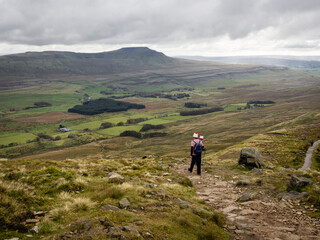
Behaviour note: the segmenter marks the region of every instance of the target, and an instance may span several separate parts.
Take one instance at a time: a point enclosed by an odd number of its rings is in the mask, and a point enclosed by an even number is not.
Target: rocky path
[[[304,214],[306,209],[299,205],[299,203],[288,200],[284,200],[278,201],[265,198],[262,193],[258,193],[258,200],[254,200],[243,202],[236,202],[243,195],[242,190],[236,186],[236,180],[225,181],[218,175],[203,173],[201,177],[187,171],[187,164],[182,164],[177,168],[177,172],[186,176],[192,181],[201,199],[205,201],[207,205],[211,207],[213,211],[221,211],[225,214],[227,222],[226,230],[236,239],[251,240],[249,239],[284,240],[320,240],[320,221],[309,217]]]
[[[306,170],[310,168],[312,164],[312,156],[314,151],[320,143],[320,140],[319,140],[315,142],[313,142],[315,143],[311,146],[309,148],[306,155],[305,159],[304,164],[299,170]]]

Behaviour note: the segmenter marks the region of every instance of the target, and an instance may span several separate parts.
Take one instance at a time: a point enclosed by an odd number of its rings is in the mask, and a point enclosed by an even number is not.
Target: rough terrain
[[[204,172],[199,176],[194,173],[189,173],[187,170],[189,163],[186,162],[177,168],[178,172],[186,176],[191,180],[197,191],[197,193],[203,201],[215,211],[220,211],[224,213],[226,217],[226,228],[229,233],[234,236],[234,239],[240,239],[247,240],[251,239],[284,240],[313,240],[320,239],[320,223],[319,219],[313,219],[305,214],[307,209],[297,200],[279,200],[268,197],[267,193],[262,192],[258,192],[252,200],[241,202],[237,201],[243,194],[243,190],[236,186],[237,176],[232,180],[228,181],[223,180],[221,176]]]

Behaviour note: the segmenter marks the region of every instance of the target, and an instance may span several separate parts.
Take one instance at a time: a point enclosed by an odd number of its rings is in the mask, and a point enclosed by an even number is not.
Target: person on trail
[[[188,167],[188,171],[191,172],[193,171],[193,168],[196,163],[197,165],[197,174],[200,175],[201,175],[201,155],[202,151],[205,151],[204,145],[202,141],[203,140],[203,136],[202,134],[198,140],[198,134],[196,131],[193,135],[194,140],[191,141],[191,164],[189,169]]]

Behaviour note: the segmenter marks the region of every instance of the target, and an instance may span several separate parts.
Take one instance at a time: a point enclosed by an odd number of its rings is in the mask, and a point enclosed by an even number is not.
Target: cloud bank
[[[0,53],[16,49],[51,49],[55,48],[88,51],[97,51],[120,46],[143,45],[164,49],[174,54],[203,53],[202,55],[211,55],[238,51],[243,52],[268,52],[272,51],[293,52],[299,52],[309,54],[320,54],[320,2],[316,0],[218,0],[201,0],[197,1],[185,0],[72,0],[65,1],[60,0],[0,0]]]

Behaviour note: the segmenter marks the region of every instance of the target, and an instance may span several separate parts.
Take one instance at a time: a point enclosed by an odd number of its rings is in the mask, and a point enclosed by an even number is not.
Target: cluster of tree
[[[24,108],[25,110],[29,109],[38,108],[45,107],[49,107],[53,105],[49,103],[44,101],[37,101],[39,102],[35,102],[33,106],[28,106]]]
[[[132,131],[125,131],[120,134],[121,137],[128,136],[134,137],[137,138],[146,138],[159,137],[163,137],[167,135],[168,134],[163,132],[159,132],[147,133],[142,135],[140,132]]]
[[[148,124],[144,124],[140,131],[141,132],[143,132],[154,129],[163,129],[166,127],[163,125],[156,125]]]
[[[123,132],[119,135],[122,137],[127,136],[131,136],[137,138],[141,138],[142,136],[142,134],[138,132],[134,131],[132,131],[128,130]]]
[[[129,103],[128,102],[118,101],[111,99],[104,98],[100,98],[100,99],[93,100],[91,101],[85,102],[81,105],[77,105],[72,108],[68,109],[68,112],[79,113],[79,114],[88,115],[92,115],[99,114],[105,112],[113,112],[126,111],[129,109],[141,109],[145,108],[145,105]]]
[[[246,103],[249,104],[275,104],[275,102],[274,101],[266,100],[268,101],[263,101],[257,100],[259,101],[250,101]]]
[[[197,103],[188,102],[184,104],[185,107],[190,108],[200,108],[204,106],[207,106],[207,104],[203,104]]]
[[[148,118],[137,118],[135,119],[128,119],[126,123],[129,125],[130,124],[134,124],[142,122],[148,120]]]
[[[221,90],[225,90],[225,87],[219,87],[216,89]]]
[[[190,111],[184,111],[180,112],[181,117],[182,116],[186,116],[201,115],[205,114],[219,111],[223,111],[224,109],[221,107],[214,107],[212,108],[206,109],[202,109]]]
[[[49,135],[42,133],[38,133],[37,135],[38,137],[34,140],[29,141],[29,142],[33,142],[40,141],[42,139],[53,141],[57,141],[62,139],[61,138],[60,136],[53,137]]]
[[[100,129],[104,129],[113,127],[113,124],[109,122],[105,122],[101,123],[101,124],[99,128]]]
[[[182,87],[180,88],[174,88],[170,90],[170,92],[175,91],[192,91],[195,89],[193,88],[186,87]]]

